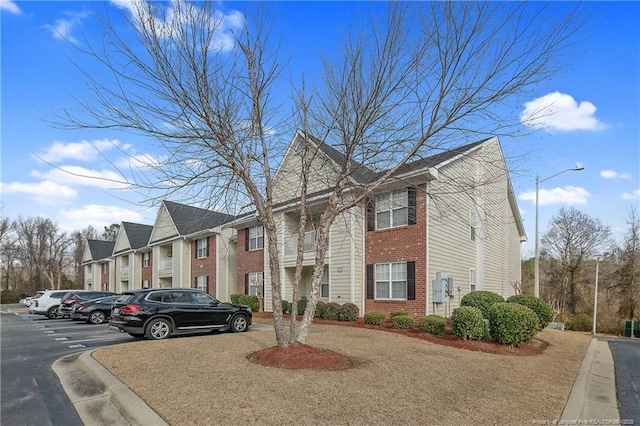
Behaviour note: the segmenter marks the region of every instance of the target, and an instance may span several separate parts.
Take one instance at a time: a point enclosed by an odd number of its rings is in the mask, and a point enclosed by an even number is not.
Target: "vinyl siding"
[[[176,235],[177,231],[164,205],[159,209],[153,228],[150,238],[150,244],[159,241],[169,238]]]
[[[216,242],[217,256],[216,260],[217,276],[216,283],[217,287],[216,294],[218,299],[224,302],[230,302],[230,295],[236,293],[236,266],[237,244],[231,241],[236,234],[236,229],[228,228],[222,230],[220,235],[216,235]]]

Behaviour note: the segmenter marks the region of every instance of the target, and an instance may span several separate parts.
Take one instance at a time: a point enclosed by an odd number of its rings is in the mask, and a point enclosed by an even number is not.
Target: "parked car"
[[[71,313],[72,308],[75,303],[102,297],[115,295],[117,293],[105,291],[77,290],[75,290],[67,293],[62,297],[60,305],[57,312],[57,318],[69,318]]]
[[[82,320],[92,324],[102,324],[111,317],[111,306],[119,297],[119,295],[113,295],[111,296],[103,297],[90,300],[81,301],[74,304],[71,310],[70,318],[74,320]]]
[[[29,309],[29,314],[37,314],[46,316],[51,319],[55,319],[57,314],[57,310],[60,304],[61,298],[70,290],[45,290],[41,296],[32,300]]]
[[[111,313],[110,328],[119,330],[139,338],[145,337],[149,339],[157,340],[166,338],[174,334],[202,331],[225,331],[242,332],[247,331],[252,322],[252,310],[247,306],[220,302],[212,296],[200,290],[185,288],[163,288],[159,289],[145,289],[126,292],[113,304]]]
[[[40,291],[35,294],[37,295],[27,297],[19,301],[19,304],[23,306],[28,307],[31,305],[31,301],[34,299],[39,298],[43,293],[44,295],[44,291]]]

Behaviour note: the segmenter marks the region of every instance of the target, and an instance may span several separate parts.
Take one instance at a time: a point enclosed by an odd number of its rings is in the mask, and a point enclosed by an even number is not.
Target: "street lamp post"
[[[579,171],[584,170],[584,167],[575,166],[576,167],[563,170],[553,175],[543,179],[539,179],[539,174],[536,175],[536,187],[535,208],[536,206],[535,215],[535,239],[534,280],[534,297],[540,297],[539,284],[539,184],[563,173],[571,171]]]
[[[596,259],[595,283],[594,304],[593,315],[592,334],[595,335],[596,333],[597,307],[598,289],[598,281],[599,265],[600,259],[598,256]]]

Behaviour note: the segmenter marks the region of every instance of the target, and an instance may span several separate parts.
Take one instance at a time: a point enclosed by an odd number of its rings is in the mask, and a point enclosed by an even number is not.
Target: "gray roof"
[[[200,208],[164,200],[164,204],[175,225],[179,235],[183,236],[195,233],[201,231],[218,227],[235,219],[235,216]]]
[[[88,239],[87,241],[92,260],[97,261],[106,259],[112,256],[115,245],[115,242],[111,241],[97,240]]]
[[[122,226],[127,236],[131,249],[137,249],[142,248],[147,246],[154,226],[149,225],[127,222],[122,222]]]

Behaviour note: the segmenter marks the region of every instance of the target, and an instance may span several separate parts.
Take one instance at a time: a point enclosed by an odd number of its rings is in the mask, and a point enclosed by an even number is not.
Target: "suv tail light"
[[[138,304],[129,304],[121,308],[120,312],[123,314],[133,314],[141,310],[141,306]]]
[[[36,299],[35,302],[35,308],[39,307],[39,303]]]

